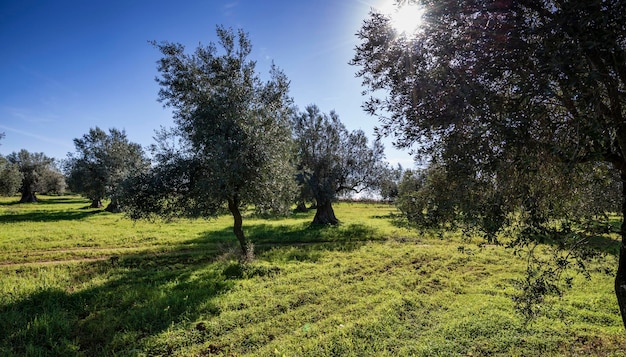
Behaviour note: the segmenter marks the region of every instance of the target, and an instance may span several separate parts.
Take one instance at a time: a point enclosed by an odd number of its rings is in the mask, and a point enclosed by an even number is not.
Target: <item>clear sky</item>
[[[285,72],[291,82],[291,94],[300,109],[314,102],[325,112],[335,109],[349,130],[362,129],[372,138],[377,121],[362,110],[361,80],[353,75],[358,68],[348,65],[358,41],[355,34],[372,7],[378,8],[391,0],[176,0],[120,0],[98,1],[72,0],[1,0],[0,5],[0,132],[7,134],[0,142],[0,154],[5,155],[23,149],[61,159],[74,150],[73,139],[80,137],[94,127],[124,129],[130,141],[146,145],[152,143],[155,128],[172,125],[171,113],[157,101],[158,86],[154,80],[157,75],[156,62],[161,54],[149,44],[149,40],[184,43],[188,51],[193,51],[199,43],[215,42],[215,27],[219,24],[236,29],[241,28],[250,34],[258,72],[267,73],[272,60]],[[389,140],[385,144],[388,161],[412,168],[412,159],[407,152],[393,149]]]

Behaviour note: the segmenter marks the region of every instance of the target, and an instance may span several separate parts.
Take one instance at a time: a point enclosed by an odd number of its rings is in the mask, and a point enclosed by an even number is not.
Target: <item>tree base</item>
[[[107,207],[106,206],[105,211],[112,213],[121,213],[122,211],[120,207],[117,203],[116,201],[111,201]]]
[[[308,212],[308,210],[305,203],[302,202],[298,204],[294,211],[297,213],[301,213]]]
[[[337,225],[340,221],[336,218],[331,201],[322,205],[318,205],[315,217],[314,218],[312,224],[317,225]]]
[[[618,267],[615,279],[615,292],[624,327],[626,328],[626,248],[623,242],[620,246],[619,260]]]
[[[38,202],[38,200],[35,194],[36,193],[25,193],[24,195],[23,193],[19,202],[20,203],[34,203]]]
[[[242,262],[252,262],[254,259],[254,247],[252,243],[246,238],[242,228],[242,216],[239,207],[239,199],[233,198],[228,200],[228,207],[233,216],[234,221],[233,228],[233,232],[240,244],[242,256]]]

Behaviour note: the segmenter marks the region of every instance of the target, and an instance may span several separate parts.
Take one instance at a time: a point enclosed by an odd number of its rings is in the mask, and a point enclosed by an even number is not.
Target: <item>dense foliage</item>
[[[399,185],[401,181],[405,171],[402,166],[399,162],[396,167],[386,167],[381,175],[381,179],[379,185],[379,192],[382,199],[389,202],[394,202],[398,198],[399,192]]]
[[[108,134],[98,127],[94,127],[81,138],[73,139],[77,151],[68,154],[68,158],[65,163],[65,169],[67,173],[69,186],[72,191],[83,195],[92,200],[92,208],[101,207],[103,198],[110,198],[111,202],[107,208],[108,211],[119,211],[116,193],[121,182],[131,174],[138,173],[146,170],[149,164],[140,145],[129,141],[125,132],[114,128],[110,129]]]
[[[130,181],[124,202],[132,217],[166,216],[213,217],[226,203],[234,219],[234,230],[244,254],[251,252],[252,248],[242,229],[241,207],[252,204],[261,212],[287,213],[293,200],[295,188],[290,131],[291,99],[288,95],[289,83],[285,75],[273,65],[268,80],[264,83],[256,72],[254,61],[248,59],[252,49],[248,35],[242,31],[235,32],[218,26],[217,36],[224,53],[219,55],[217,45],[199,46],[193,54],[186,54],[182,45],[170,43],[153,43],[163,56],[157,65],[161,76],[156,80],[161,87],[159,98],[166,106],[173,108],[175,127],[170,130],[162,130],[154,148],[155,166],[148,174],[137,177]]]
[[[0,155],[0,195],[5,196],[10,196],[15,195],[18,191],[20,187],[21,180],[21,176],[18,167],[10,162],[4,157]]]
[[[10,163],[4,156],[0,155],[0,196],[11,196],[17,193],[20,187],[21,177],[18,169],[16,165]],[[4,138],[5,134],[0,132],[0,140]]]
[[[6,157],[8,162],[2,174],[7,176],[8,188],[11,182],[15,182],[15,167],[19,172],[21,181],[18,189],[21,194],[20,203],[37,202],[36,192],[53,193],[62,193],[65,188],[65,182],[63,177],[54,165],[54,159],[46,156],[42,153],[31,153],[23,149],[18,152],[14,152]],[[13,193],[8,190],[7,193]]]
[[[340,195],[346,193],[357,193],[369,188],[378,187],[385,168],[383,146],[379,141],[375,141],[372,146],[368,146],[368,141],[363,131],[359,130],[349,132],[341,122],[337,114],[332,111],[329,116],[321,112],[317,106],[311,105],[293,119],[293,130],[298,152],[298,165],[301,180],[309,187],[316,202],[317,209],[313,224],[337,224],[338,220],[335,216],[331,203]]]
[[[414,1],[425,7],[424,24],[415,33],[400,35],[393,30],[388,16],[372,12],[358,34],[361,41],[352,63],[361,67],[358,74],[372,96],[364,107],[382,120],[381,133],[395,136],[400,146],[413,148],[419,158],[433,163],[433,178],[424,181],[421,196],[437,199],[418,209],[427,209],[426,217],[418,213],[419,220],[446,217],[480,228],[490,237],[501,231],[510,217],[518,219],[523,245],[551,230],[563,228],[564,237],[571,237],[569,224],[554,226],[555,220],[597,216],[604,209],[614,209],[626,172],[626,4],[622,1],[480,1]],[[622,246],[615,290],[626,323],[626,247]],[[601,208],[587,202],[601,201]],[[626,240],[626,226],[622,227],[622,237]]]

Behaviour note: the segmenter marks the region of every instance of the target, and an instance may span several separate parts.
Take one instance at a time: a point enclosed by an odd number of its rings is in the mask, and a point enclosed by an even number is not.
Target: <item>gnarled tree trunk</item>
[[[99,208],[103,207],[102,201],[99,199],[93,199],[91,205],[90,204],[89,208]]]
[[[105,211],[113,213],[121,213],[122,211],[117,201],[118,200],[113,199],[105,209]]]
[[[251,261],[254,257],[251,244],[250,243],[245,236],[242,227],[242,217],[241,213],[239,209],[239,200],[235,198],[228,200],[228,207],[234,219],[233,231],[239,242],[242,252],[242,256],[245,261]]]
[[[317,203],[317,210],[314,218],[312,223],[319,225],[336,225],[340,222],[336,217],[334,211],[332,207],[332,200],[326,200],[322,201],[318,200]]]
[[[623,172],[621,176],[622,182],[622,214],[623,214],[620,234],[621,232],[621,241],[619,253],[619,261],[615,281],[615,291],[619,308],[624,326],[626,329],[626,218],[626,172]]]
[[[308,210],[304,201],[300,201],[297,205],[295,209],[295,212],[307,212]]]
[[[23,190],[21,196],[20,203],[33,203],[38,202],[38,200],[36,196],[34,191],[28,190]]]

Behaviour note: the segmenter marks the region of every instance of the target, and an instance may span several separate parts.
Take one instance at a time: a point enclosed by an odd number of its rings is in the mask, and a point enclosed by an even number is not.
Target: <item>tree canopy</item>
[[[0,195],[7,196],[11,196],[17,193],[19,189],[21,181],[20,173],[17,165],[10,163],[4,156],[0,155]],[[5,133],[0,133],[0,141],[5,137]]]
[[[43,186],[46,175],[53,175],[48,172],[57,170],[53,165],[55,159],[45,156],[45,153],[31,153],[23,149],[18,152],[14,152],[7,156],[8,162],[17,168],[21,176],[21,181],[19,191],[21,194],[20,203],[28,203],[37,202],[36,192],[47,191]]]
[[[21,176],[18,166],[8,161],[4,156],[0,156],[0,195],[7,196],[12,196],[18,192],[21,184]]]
[[[380,185],[380,195],[383,200],[390,202],[394,202],[397,198],[399,194],[399,185],[404,175],[405,170],[403,169],[402,165],[398,163],[396,167],[387,167],[384,172],[381,178]]]
[[[212,217],[226,204],[234,219],[233,230],[245,255],[253,250],[242,228],[242,207],[252,204],[258,211],[279,213],[288,211],[294,195],[293,167],[291,158],[292,142],[290,135],[290,119],[292,100],[288,95],[289,81],[277,67],[272,65],[268,79],[263,82],[256,70],[256,63],[248,58],[253,48],[246,32],[217,27],[217,35],[222,54],[215,43],[198,47],[193,54],[186,54],[183,45],[166,42],[152,44],[164,55],[158,63],[159,100],[173,110],[175,127],[170,130],[162,130],[154,147],[155,166],[150,173],[134,179],[135,185],[128,185],[131,191],[126,201],[132,217],[161,216]]]
[[[455,188],[459,194],[453,196],[457,219],[466,219],[493,233],[500,231],[508,213],[522,209],[526,227],[542,227],[555,218],[572,217],[573,202],[579,199],[576,189],[585,186],[585,178],[599,172],[605,172],[605,190],[615,195],[614,177],[622,187],[626,177],[626,4],[622,1],[534,1],[414,1],[425,8],[423,26],[411,34],[400,35],[394,31],[387,16],[372,11],[357,35],[361,40],[352,63],[361,67],[357,72],[371,96],[365,106],[365,110],[381,118],[381,133],[394,136],[401,147],[411,147],[420,159],[437,163],[449,186]],[[616,292],[623,319],[626,325],[626,225],[622,225],[622,242],[616,282]]]
[[[311,105],[293,118],[293,130],[298,152],[298,167],[301,172],[300,176],[310,189],[316,201],[317,209],[313,224],[335,224],[339,223],[332,208],[332,203],[341,193],[357,193],[369,188],[377,187],[385,167],[383,146],[379,141],[375,141],[372,146],[368,146],[368,141],[363,131],[359,130],[349,132],[334,111],[328,115],[321,112],[317,106]]]
[[[102,199],[111,197],[111,202],[106,209],[114,212],[119,211],[116,193],[121,182],[131,174],[146,170],[149,164],[141,145],[128,141],[125,131],[111,128],[108,133],[96,126],[82,137],[73,140],[77,151],[68,154],[68,158],[65,163],[65,168],[71,190],[87,197],[92,201],[92,208],[102,207]]]

